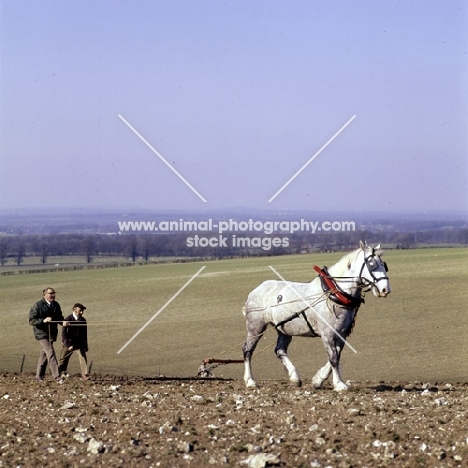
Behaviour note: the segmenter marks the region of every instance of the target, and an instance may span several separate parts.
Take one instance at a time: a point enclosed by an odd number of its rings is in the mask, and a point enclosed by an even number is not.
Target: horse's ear
[[[379,243],[375,248],[376,255],[380,256],[381,255],[382,255],[384,251],[383,250],[381,247],[381,243]]]
[[[360,241],[360,248],[364,251],[366,248],[366,243],[361,240]]]

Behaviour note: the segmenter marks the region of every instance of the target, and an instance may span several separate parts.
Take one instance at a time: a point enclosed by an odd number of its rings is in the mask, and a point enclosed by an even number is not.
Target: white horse
[[[353,327],[360,304],[364,302],[363,293],[371,289],[375,297],[385,297],[391,292],[386,263],[381,260],[380,244],[374,248],[360,242],[360,248],[346,255],[329,269],[314,267],[320,276],[309,283],[300,283],[272,280],[266,281],[252,291],[249,295],[243,311],[246,317],[247,339],[243,346],[243,351],[245,367],[244,380],[247,387],[258,387],[252,373],[251,362],[252,355],[258,342],[269,325],[276,327],[278,337],[275,352],[288,372],[290,382],[298,387],[302,384],[299,374],[286,353],[293,336],[321,337],[324,346],[328,356],[328,362],[312,377],[312,386],[319,389],[332,372],[335,391],[342,391],[348,388],[341,378],[339,365],[341,352]]]

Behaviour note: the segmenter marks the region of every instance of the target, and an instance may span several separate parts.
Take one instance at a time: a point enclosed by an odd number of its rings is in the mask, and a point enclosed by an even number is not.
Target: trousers
[[[41,351],[39,357],[36,373],[36,379],[43,379],[46,372],[47,365],[48,363],[52,374],[55,379],[59,377],[58,363],[54,348],[53,343],[47,339],[38,340],[41,346]]]
[[[78,351],[78,355],[80,366],[81,372],[83,377],[87,375],[88,371],[86,351],[82,349],[75,349],[69,350],[67,346],[63,345],[62,348],[60,358],[59,369],[60,373],[67,371],[69,361],[74,351]]]

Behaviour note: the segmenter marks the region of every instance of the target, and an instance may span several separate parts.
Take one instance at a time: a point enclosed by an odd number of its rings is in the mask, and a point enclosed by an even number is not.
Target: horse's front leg
[[[289,379],[292,385],[299,387],[303,384],[298,373],[295,367],[292,363],[287,354],[288,347],[292,340],[292,337],[284,334],[278,331],[278,337],[277,344],[275,350],[275,354],[281,361],[285,368],[288,373]]]
[[[336,352],[334,353],[336,356],[330,363],[332,370],[332,374],[334,390],[338,391],[343,391],[348,389],[348,385],[344,382],[341,376],[340,367],[340,358],[342,347],[341,340],[337,340],[341,342],[338,346],[338,343],[335,347]]]
[[[320,388],[325,380],[329,377],[330,373],[332,373],[333,385],[335,391],[343,391],[348,389],[348,387],[341,377],[340,368],[340,356],[344,344],[341,339],[333,334],[332,336],[322,336],[322,340],[329,359],[328,363],[319,370],[312,379],[312,384],[314,388]]]
[[[322,387],[324,381],[328,378],[332,371],[332,367],[328,361],[323,367],[319,369],[313,377],[312,380],[312,387],[316,389],[318,389]]]

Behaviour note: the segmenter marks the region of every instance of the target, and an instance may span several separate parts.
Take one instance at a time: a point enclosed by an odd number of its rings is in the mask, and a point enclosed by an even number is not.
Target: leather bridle
[[[364,300],[360,293],[359,296],[353,296],[341,289],[335,280],[351,280],[355,281],[355,278],[347,277],[332,277],[325,266],[322,270],[319,266],[314,266],[314,270],[318,273],[321,280],[323,290],[329,294],[330,299],[340,305],[355,307],[359,307],[359,303],[364,302]],[[373,252],[372,254],[366,257],[364,253],[364,261],[360,270],[357,287],[361,290],[361,293],[368,291],[380,281],[385,279],[389,279],[387,275],[379,278],[375,276],[374,272],[379,266],[379,259],[382,264],[386,272],[388,272],[388,268],[386,263],[380,259],[380,257]],[[373,282],[363,276],[364,268],[366,267],[373,280]]]
[[[378,268],[379,264],[379,259],[382,264],[386,272],[388,272],[388,267],[386,263],[380,259],[380,257],[373,252],[372,254],[366,257],[364,253],[364,262],[361,267],[358,280],[359,280],[359,285],[361,285],[368,290],[382,280],[389,280],[387,275],[377,278],[373,272]],[[366,278],[362,276],[365,266],[372,278],[373,281],[370,281]]]

